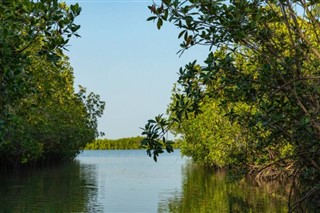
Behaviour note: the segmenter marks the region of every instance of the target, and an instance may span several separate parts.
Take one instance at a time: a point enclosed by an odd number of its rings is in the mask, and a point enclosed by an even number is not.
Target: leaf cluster
[[[171,141],[166,139],[166,134],[169,123],[165,118],[164,119],[162,114],[157,116],[156,116],[154,120],[152,119],[148,120],[148,122],[145,126],[144,128],[141,128],[143,132],[142,133],[145,137],[141,142],[142,147],[147,149],[147,153],[149,157],[153,157],[154,161],[157,161],[158,155],[164,152],[163,147],[165,148],[168,153],[173,152],[173,146],[172,146],[174,142]]]

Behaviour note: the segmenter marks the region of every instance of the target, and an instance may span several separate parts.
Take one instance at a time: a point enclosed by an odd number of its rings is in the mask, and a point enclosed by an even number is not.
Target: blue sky
[[[75,88],[79,84],[100,95],[106,103],[106,109],[104,115],[99,121],[99,130],[106,133],[105,137],[112,139],[137,136],[141,134],[139,127],[143,127],[148,119],[165,112],[170,100],[171,92],[174,82],[178,79],[177,71],[185,64],[196,59],[203,61],[208,53],[208,48],[193,48],[185,53],[180,57],[176,53],[180,50],[178,36],[179,30],[172,24],[166,22],[161,30],[157,30],[155,23],[145,21],[151,14],[147,7],[153,1],[133,0],[129,1],[115,0],[85,0],[65,2],[70,3],[78,2],[82,8],[82,12],[75,22],[81,25],[80,33],[81,38],[71,40],[69,50],[66,54],[70,57],[71,64],[74,69],[75,81]]]

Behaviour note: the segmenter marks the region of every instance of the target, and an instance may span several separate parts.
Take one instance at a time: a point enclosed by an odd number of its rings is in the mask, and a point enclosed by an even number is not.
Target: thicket
[[[182,1],[162,0],[161,5],[152,4],[149,8],[154,15],[147,19],[156,21],[159,30],[165,21],[173,22],[181,31],[178,36],[181,40],[181,53],[195,45],[207,45],[210,52],[206,60],[202,63],[194,61],[179,70],[179,77],[169,110],[169,119],[160,115],[146,124],[142,134],[146,136],[142,142],[155,160],[165,147],[170,152],[170,145],[165,139],[165,133],[171,129],[184,137],[183,152],[203,162],[252,174],[260,181],[266,181],[278,179],[291,181],[291,188],[289,198],[289,211],[306,211],[300,206],[305,201],[314,201],[320,208],[320,151],[320,69],[320,3],[316,1],[264,0],[231,1],[218,0],[214,1],[194,0]],[[292,200],[294,189],[298,190],[298,200]]]
[[[79,37],[77,32],[80,27],[73,22],[80,13],[81,9],[78,4],[68,6],[56,0],[42,0],[38,1],[26,0],[2,0],[0,4],[0,167],[9,167],[70,159],[74,158],[85,145],[96,138],[99,134],[97,130],[97,118],[102,115],[105,103],[99,100],[99,96],[93,93],[87,94],[85,88],[81,87],[77,93],[73,86],[74,81],[73,70],[69,63],[68,57],[64,53],[69,40],[73,36]]]

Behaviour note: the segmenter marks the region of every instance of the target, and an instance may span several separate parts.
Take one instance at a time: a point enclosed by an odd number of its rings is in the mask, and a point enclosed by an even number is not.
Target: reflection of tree
[[[93,209],[95,213],[100,211],[96,202],[97,198],[97,186],[95,177],[96,175],[96,170],[95,165],[80,165],[78,161],[73,162],[57,166],[51,166],[50,168],[34,169],[4,175],[0,174],[0,212],[89,212]]]
[[[262,187],[256,187],[248,180],[235,181],[230,179],[224,172],[217,171],[199,166],[188,164],[183,169],[184,177],[182,189],[182,194],[178,195],[176,194],[171,198],[159,204],[158,212],[188,212],[190,213],[213,212],[287,212],[287,201],[277,196],[273,193],[269,193]]]

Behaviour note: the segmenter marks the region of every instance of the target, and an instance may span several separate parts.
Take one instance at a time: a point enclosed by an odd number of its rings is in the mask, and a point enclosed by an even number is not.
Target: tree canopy
[[[73,70],[68,61],[68,57],[64,53],[70,38],[74,36],[79,37],[77,33],[80,26],[74,23],[76,17],[80,14],[81,10],[78,4],[68,6],[56,0],[41,0],[37,1],[27,0],[2,0],[0,6],[0,113],[0,167],[15,166],[50,161],[69,159],[73,158],[87,143],[92,141],[98,134],[97,129],[97,118],[101,116],[105,105],[104,101],[100,101],[99,96],[93,93],[86,94],[85,88],[80,87],[79,92],[75,92],[73,85]]]
[[[217,138],[229,137],[232,144],[240,142],[240,148],[235,156],[230,152],[218,152],[228,159],[223,166],[235,166],[239,162],[244,165],[246,170],[256,175],[258,180],[268,180],[281,177],[293,179],[292,186],[299,182],[302,195],[297,202],[289,201],[290,211],[298,208],[301,201],[314,200],[319,206],[320,148],[320,117],[319,113],[320,77],[319,65],[320,61],[320,29],[319,12],[320,4],[316,1],[296,0],[298,1],[282,0],[267,1],[263,0],[226,1],[220,0],[213,1],[191,0],[182,1],[174,0],[163,0],[160,5],[154,4],[148,7],[153,14],[148,20],[156,21],[157,29],[161,28],[165,21],[171,22],[181,30],[178,36],[181,40],[181,53],[197,45],[207,45],[211,52],[203,63],[194,61],[179,70],[178,92],[174,92],[168,119],[150,120],[144,129],[145,138],[143,143],[148,144],[148,150],[156,158],[168,144],[162,142],[166,131],[173,127],[179,133],[184,135],[187,143],[191,143],[188,136],[195,138],[196,134],[189,132],[193,124],[205,129],[208,134],[188,145],[186,150],[199,149],[197,156],[206,159],[214,153],[213,163],[217,165],[217,147],[221,141]],[[215,148],[201,152],[206,143]],[[230,145],[226,141],[223,147],[228,150]],[[192,118],[204,112],[201,118]],[[195,143],[199,148],[191,148]],[[214,127],[220,118],[221,123]],[[217,107],[212,109],[212,102]]]

